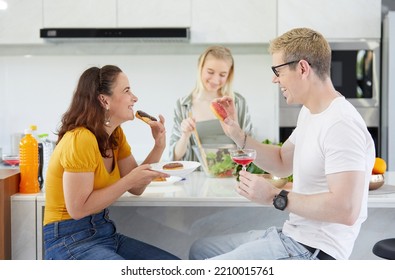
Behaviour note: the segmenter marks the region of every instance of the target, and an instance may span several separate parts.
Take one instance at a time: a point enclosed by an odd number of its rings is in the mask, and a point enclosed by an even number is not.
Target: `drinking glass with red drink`
[[[233,161],[238,164],[242,165],[242,170],[246,171],[246,166],[255,160],[256,156],[256,150],[252,149],[236,149],[234,150],[230,150],[230,154]]]
[[[9,165],[13,167],[16,167],[19,163],[19,155],[3,155],[2,158],[3,162],[4,162]]]

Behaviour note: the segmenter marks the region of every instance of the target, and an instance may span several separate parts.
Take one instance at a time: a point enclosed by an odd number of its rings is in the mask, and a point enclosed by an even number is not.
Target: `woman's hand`
[[[179,131],[181,134],[174,148],[174,151],[172,160],[181,160],[184,156],[187,150],[190,137],[192,133],[196,127],[196,119],[191,116],[187,118],[182,120]]]
[[[196,126],[196,122],[195,118],[191,117],[189,117],[185,119],[181,122],[181,130],[183,134],[189,138],[193,131],[195,130]]]
[[[135,195],[141,195],[144,191],[147,185],[151,183],[154,178],[160,177],[165,178],[169,177],[169,175],[168,174],[157,171],[155,171],[151,169],[151,165],[147,164],[143,164],[135,168],[126,176],[130,186],[130,189],[127,191]]]
[[[164,127],[165,120],[163,116],[161,115],[159,115],[159,121],[153,121],[149,122],[149,124],[151,128],[152,135],[155,141],[155,145],[160,148],[163,148],[163,150],[166,146],[166,134],[165,125]]]

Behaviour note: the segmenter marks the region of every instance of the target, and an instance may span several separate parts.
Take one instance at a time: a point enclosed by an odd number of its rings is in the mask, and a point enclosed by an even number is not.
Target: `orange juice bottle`
[[[19,189],[19,193],[38,193],[40,190],[38,179],[38,170],[39,166],[38,151],[38,143],[36,139],[32,135],[32,131],[29,129],[25,129],[25,136],[21,139],[19,148],[20,150],[20,163],[19,163],[21,179]]]

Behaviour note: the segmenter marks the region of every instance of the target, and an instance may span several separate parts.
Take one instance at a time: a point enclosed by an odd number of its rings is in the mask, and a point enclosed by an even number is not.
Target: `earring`
[[[105,126],[110,127],[110,124],[111,118],[109,114],[109,109],[107,105],[106,110],[106,115],[108,115],[108,117],[105,117]]]

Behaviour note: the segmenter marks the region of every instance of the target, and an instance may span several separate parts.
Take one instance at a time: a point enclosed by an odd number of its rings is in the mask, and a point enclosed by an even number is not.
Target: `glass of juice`
[[[238,164],[242,165],[242,170],[246,171],[246,166],[255,160],[256,156],[256,150],[252,149],[236,149],[234,150],[230,150],[230,154],[233,161]]]

